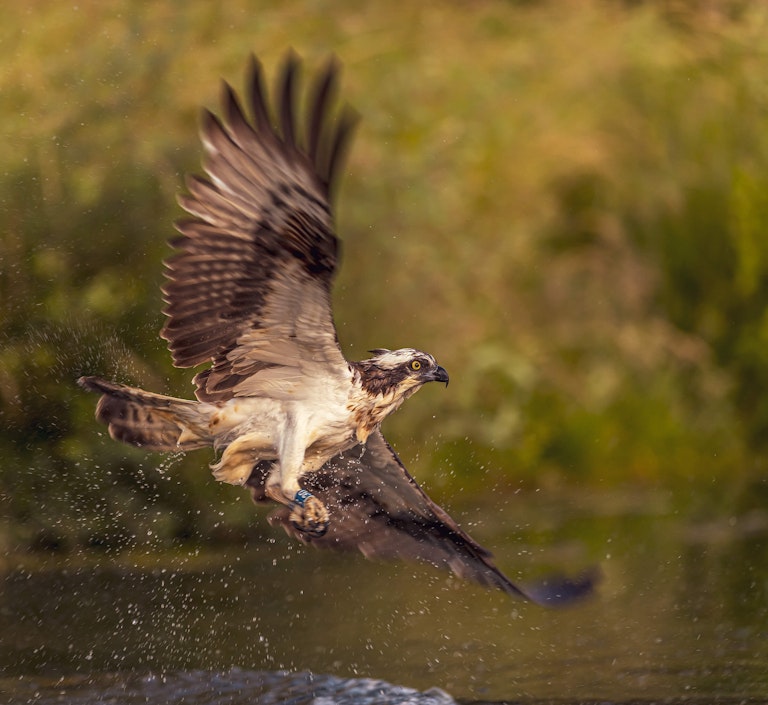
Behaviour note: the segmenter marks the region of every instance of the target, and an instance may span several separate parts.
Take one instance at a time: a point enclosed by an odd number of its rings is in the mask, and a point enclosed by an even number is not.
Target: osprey
[[[175,224],[181,234],[172,244],[176,252],[165,261],[164,312],[168,318],[162,331],[177,367],[209,366],[194,377],[196,401],[173,398],[93,377],[81,377],[80,386],[101,394],[96,413],[114,439],[154,451],[185,451],[212,446],[221,456],[211,467],[216,480],[250,488],[254,500],[279,503],[270,520],[305,542],[338,549],[357,548],[367,556],[413,558],[430,562],[471,580],[544,603],[568,600],[590,591],[592,578],[548,581],[527,589],[514,584],[493,565],[488,552],[469,537],[413,480],[379,431],[382,421],[427,382],[449,382],[448,374],[432,355],[412,348],[372,350],[370,359],[349,362],[341,352],[331,310],[331,284],[338,265],[338,241],[334,232],[330,200],[341,158],[357,119],[351,109],[332,110],[339,65],[330,59],[306,93],[303,131],[296,123],[296,89],[299,59],[289,52],[278,79],[275,116],[266,99],[260,63],[251,56],[246,95],[250,118],[230,85],[222,83],[222,119],[204,110],[201,129],[206,177],[187,178],[188,193],[178,200],[191,217]]]

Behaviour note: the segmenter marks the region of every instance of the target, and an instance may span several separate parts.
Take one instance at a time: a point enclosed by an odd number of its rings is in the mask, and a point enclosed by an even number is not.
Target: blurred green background
[[[451,386],[426,388],[385,424],[385,430],[404,460],[438,500],[541,488],[659,486],[714,512],[720,502],[764,503],[768,421],[768,12],[762,2],[508,1],[413,3],[301,1],[84,2],[31,2],[5,7],[0,32],[0,489],[0,545],[6,554],[31,548],[118,547],[240,535],[261,527],[244,492],[214,484],[207,469],[211,452],[168,459],[116,444],[92,418],[96,399],[74,386],[79,374],[99,374],[167,393],[190,396],[192,372],[173,369],[163,341],[160,287],[184,172],[199,172],[198,107],[217,107],[220,77],[240,88],[247,55],[258,53],[270,77],[287,47],[295,47],[312,71],[332,51],[345,64],[341,95],[363,115],[336,204],[345,257],[335,291],[335,316],[346,355],[360,360],[369,348],[411,346],[431,351],[451,374]]]

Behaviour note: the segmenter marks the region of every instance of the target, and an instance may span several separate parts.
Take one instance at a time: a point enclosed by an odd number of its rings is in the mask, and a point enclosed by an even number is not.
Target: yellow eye
[[[418,360],[413,360],[410,366],[412,370],[417,371],[421,368],[421,362]]]

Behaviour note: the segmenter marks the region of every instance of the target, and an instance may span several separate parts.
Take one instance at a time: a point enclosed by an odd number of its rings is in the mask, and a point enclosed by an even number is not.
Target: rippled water
[[[482,701],[583,703],[600,702],[768,702],[768,514],[758,511],[695,519],[677,511],[667,497],[635,494],[574,498],[523,497],[461,517],[476,536],[495,550],[500,565],[514,577],[532,577],[556,566],[573,570],[598,561],[605,575],[599,596],[589,602],[567,610],[547,610],[450,579],[430,569],[400,564],[375,564],[356,556],[335,556],[292,544],[276,532],[265,542],[206,554],[187,547],[174,554],[29,558],[7,567],[0,588],[0,701],[52,703],[316,703],[440,703]]]

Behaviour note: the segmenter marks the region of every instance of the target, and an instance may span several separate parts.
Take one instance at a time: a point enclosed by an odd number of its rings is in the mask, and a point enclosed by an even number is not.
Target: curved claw
[[[313,495],[305,490],[300,490],[296,495],[292,504],[292,510],[289,518],[294,527],[300,531],[312,537],[321,537],[327,532],[330,522],[329,512],[323,503]]]

